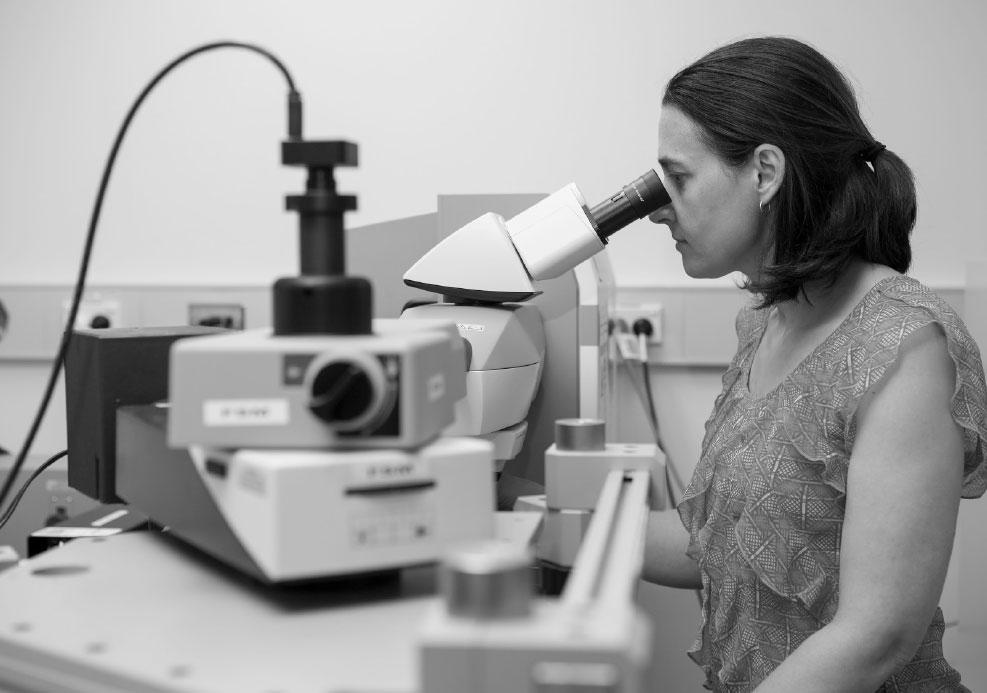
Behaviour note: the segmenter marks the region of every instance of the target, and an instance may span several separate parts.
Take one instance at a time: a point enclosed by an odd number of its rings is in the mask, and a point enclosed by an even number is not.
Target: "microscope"
[[[546,357],[544,321],[538,307],[528,300],[539,294],[538,283],[558,277],[600,253],[614,232],[670,203],[670,198],[653,168],[590,209],[575,184],[568,185],[507,220],[493,212],[480,216],[449,235],[421,258],[404,275],[405,284],[442,295],[442,301],[405,309],[401,318],[453,320],[468,346],[467,396],[456,405],[456,421],[444,432],[448,435],[469,435],[492,442],[498,472],[521,452],[529,427],[528,412],[537,392]],[[547,449],[528,450],[529,457],[537,458],[545,483],[499,479],[498,506],[501,510],[529,510],[543,516],[536,549],[542,590],[551,594],[561,589],[581,547],[607,472],[619,467],[650,470],[649,494],[658,508],[664,503],[665,494],[659,471],[665,460],[655,446],[605,444],[605,421],[556,420],[554,441]],[[579,343],[605,343],[606,336],[581,334]],[[584,446],[565,442],[589,437],[593,442]]]
[[[442,295],[442,302],[408,307],[400,317],[407,319],[441,319],[454,321],[468,348],[467,397],[456,405],[456,421],[445,431],[449,435],[470,435],[492,441],[498,470],[521,450],[527,429],[525,418],[539,386],[545,354],[544,322],[536,306],[526,302],[540,293],[535,283],[556,278],[602,251],[610,235],[671,202],[655,170],[651,169],[591,209],[578,188],[571,183],[508,220],[490,212],[463,226],[432,248],[403,275],[406,285]]]
[[[590,210],[573,184],[508,220],[487,213],[438,244],[407,272],[405,282],[443,294],[444,302],[410,308],[398,319],[373,319],[371,282],[345,274],[343,213],[356,208],[356,198],[336,193],[334,167],[357,165],[357,147],[350,142],[310,142],[298,138],[282,142],[282,163],[307,168],[306,190],[286,198],[286,208],[299,214],[300,275],[279,279],[273,286],[274,320],[270,329],[200,335],[138,335],[155,341],[129,350],[149,355],[170,339],[167,374],[167,406],[151,403],[146,389],[105,403],[105,419],[116,418],[104,449],[75,450],[73,469],[97,478],[95,497],[106,502],[125,502],[183,541],[265,583],[286,583],[386,570],[435,561],[455,546],[495,536],[495,460],[510,459],[523,445],[527,410],[537,390],[545,352],[541,315],[527,300],[537,294],[536,282],[562,273],[603,249],[607,236],[669,201],[653,169]],[[72,391],[97,392],[72,374],[87,372],[73,356],[66,370]],[[79,425],[69,439],[87,439],[89,427]],[[83,352],[91,340],[83,334],[75,343]],[[138,376],[127,374],[103,380],[120,383]],[[108,345],[114,335],[102,330],[98,341]]]
[[[489,213],[459,230],[424,256],[405,277],[443,295],[443,302],[409,309],[399,319],[373,319],[370,282],[344,274],[342,215],[356,200],[336,194],[332,167],[357,163],[353,144],[287,142],[282,149],[285,163],[308,167],[307,191],[286,201],[300,216],[302,274],[274,283],[274,322],[270,329],[180,336],[121,330],[81,335],[65,369],[74,393],[99,395],[98,407],[70,398],[69,414],[99,409],[115,424],[101,442],[116,441],[72,456],[97,479],[95,498],[123,501],[199,552],[263,583],[276,586],[358,577],[338,584],[360,586],[368,575],[392,575],[401,568],[436,563],[444,598],[410,599],[394,612],[394,627],[410,634],[421,691],[452,693],[467,690],[546,690],[570,682],[599,682],[599,690],[643,691],[648,680],[650,628],[634,603],[648,509],[656,506],[655,446],[615,446],[604,441],[602,422],[556,421],[556,443],[543,454],[547,492],[537,555],[571,571],[558,599],[533,595],[529,535],[506,543],[496,528],[494,459],[519,446],[520,430],[543,366],[542,317],[531,302],[539,281],[565,271],[603,248],[607,235],[669,201],[653,170],[591,210],[573,185],[509,220]],[[297,621],[297,605],[283,611],[271,608],[281,590],[264,590],[261,609],[253,606],[258,594],[211,581],[212,572],[178,567],[178,575],[194,574],[197,585],[219,584],[211,596],[257,617],[264,649],[271,629]],[[330,607],[306,612],[336,638],[354,638],[347,603],[362,617],[382,605],[343,588]],[[167,403],[122,391],[129,379],[147,385],[150,363],[157,364],[168,341]],[[182,614],[200,608],[151,562],[141,565]],[[393,655],[376,633],[362,635],[361,652]],[[130,362],[108,357],[108,344],[126,341]],[[80,420],[69,437],[87,439],[95,428]],[[84,354],[101,351],[100,370],[85,369]],[[177,553],[163,541],[169,565]]]
[[[454,545],[493,538],[495,514],[491,443],[475,438],[439,435],[454,421],[454,404],[466,394],[466,348],[451,320],[382,320],[372,318],[372,287],[367,279],[345,275],[343,213],[356,208],[356,197],[336,194],[333,167],[357,165],[357,147],[350,142],[309,142],[298,139],[282,142],[282,163],[307,168],[306,192],[287,197],[285,206],[299,214],[301,275],[279,279],[273,286],[274,321],[270,329],[229,332],[177,340],[171,347],[167,407],[123,407],[117,412],[116,493],[182,540],[266,583],[288,583],[383,571],[433,562]]]
[[[635,461],[607,446],[600,425],[582,420],[558,422],[557,444],[545,453],[547,478],[595,478],[603,490],[567,489],[548,497],[549,505],[592,507],[594,517],[562,600],[533,599],[525,590],[531,573],[526,553],[495,539],[494,460],[521,447],[523,420],[543,367],[542,317],[527,301],[538,293],[536,282],[560,275],[601,250],[610,234],[670,201],[653,169],[592,210],[572,185],[509,220],[486,214],[434,248],[404,277],[409,284],[441,293],[444,303],[409,310],[398,320],[373,319],[370,282],[345,274],[343,214],[356,207],[355,197],[336,194],[334,167],[357,165],[357,147],[351,143],[302,141],[299,102],[297,127],[282,145],[282,163],[307,168],[306,191],[285,201],[300,219],[300,275],[277,280],[273,288],[274,318],[271,329],[236,332],[199,328],[78,331],[65,360],[71,482],[101,501],[127,503],[172,537],[269,586],[378,574],[442,560],[446,602],[428,599],[396,612],[395,626],[426,607],[429,613],[418,636],[420,680],[425,691],[558,689],[564,687],[643,691],[649,630],[630,600],[639,572],[655,454],[643,448]],[[291,590],[239,590],[223,576],[176,558],[184,555],[176,546],[155,540],[78,544],[79,554],[102,567],[123,548],[119,567],[60,583],[56,605],[75,600],[99,608],[93,621],[135,642],[104,610],[129,580],[162,599],[165,626],[220,603],[245,619],[213,618],[222,628],[160,667],[157,655],[182,648],[141,646],[136,656],[150,655],[155,666],[134,666],[124,647],[105,648],[103,636],[85,636],[97,663],[81,662],[74,630],[54,627],[32,651],[30,628],[14,628],[13,652],[47,653],[47,660],[105,681],[168,680],[160,688],[200,687],[184,657],[211,664],[226,651],[269,654],[272,635],[295,637],[276,657],[299,650],[325,684],[325,636],[354,639],[354,624],[386,605],[370,600],[353,620],[337,598],[299,601]],[[388,644],[378,630],[363,636],[369,657],[379,658]],[[76,574],[76,566],[56,565],[54,573],[32,570],[31,575]],[[239,647],[243,635],[256,636],[257,649]],[[241,666],[219,667],[223,681]],[[318,618],[325,629],[297,628]],[[21,595],[39,583],[20,579]]]

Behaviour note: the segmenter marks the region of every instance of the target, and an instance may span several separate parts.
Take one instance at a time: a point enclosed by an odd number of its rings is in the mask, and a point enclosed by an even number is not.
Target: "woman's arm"
[[[647,581],[671,587],[698,589],[702,586],[698,564],[686,555],[689,542],[689,536],[676,510],[652,511],[649,516],[642,576]]]
[[[942,590],[952,546],[961,491],[963,468],[962,434],[949,412],[956,377],[941,329],[931,325],[916,332],[902,345],[897,363],[877,388],[866,396],[858,411],[857,434],[848,471],[846,510],[841,546],[839,607],[833,621],[808,639],[756,690],[760,693],[798,691],[835,693],[855,691],[871,693],[913,657],[930,624]]]

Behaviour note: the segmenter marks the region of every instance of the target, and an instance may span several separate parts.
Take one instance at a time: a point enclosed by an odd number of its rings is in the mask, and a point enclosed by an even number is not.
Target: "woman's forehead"
[[[658,161],[664,165],[678,163],[686,163],[699,157],[711,155],[701,136],[700,130],[696,123],[681,111],[673,106],[663,106],[661,112],[659,123],[659,136]]]

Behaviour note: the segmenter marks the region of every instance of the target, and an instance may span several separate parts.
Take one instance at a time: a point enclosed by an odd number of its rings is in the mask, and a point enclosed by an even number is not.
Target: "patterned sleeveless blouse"
[[[856,432],[855,410],[863,394],[884,376],[908,335],[933,322],[945,332],[957,378],[951,413],[964,432],[964,498],[980,497],[987,488],[987,392],[979,351],[958,315],[936,295],[911,277],[895,275],[876,284],[834,332],[770,393],[758,399],[747,390],[749,368],[767,321],[767,310],[743,309],[737,317],[738,349],[706,426],[701,458],[678,509],[691,538],[688,554],[700,564],[703,585],[701,633],[688,654],[706,670],[706,689],[733,693],[752,690],[810,635],[832,619],[837,609],[840,548],[848,467]],[[968,691],[942,656],[943,616],[939,608],[914,659],[880,688],[882,692]]]

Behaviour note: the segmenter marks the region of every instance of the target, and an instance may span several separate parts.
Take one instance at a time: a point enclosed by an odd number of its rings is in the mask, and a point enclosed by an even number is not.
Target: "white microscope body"
[[[490,213],[483,215],[442,241],[410,268],[404,276],[406,284],[460,299],[494,303],[525,301],[537,293],[532,282],[557,277],[604,249],[604,242],[577,186],[570,184],[507,221],[498,215]]]
[[[472,352],[467,383],[467,398],[457,405],[456,421],[446,433],[484,437],[495,443],[495,457],[499,466],[519,453],[526,430],[525,416],[538,389],[546,347],[543,323],[536,307],[524,302],[540,293],[535,282],[553,279],[577,267],[604,249],[607,238],[619,229],[669,203],[670,199],[654,169],[649,171],[591,210],[575,184],[570,184],[508,220],[494,213],[484,214],[445,238],[413,265],[404,275],[406,285],[441,294],[444,302],[407,309],[401,318],[441,318],[454,320]]]

